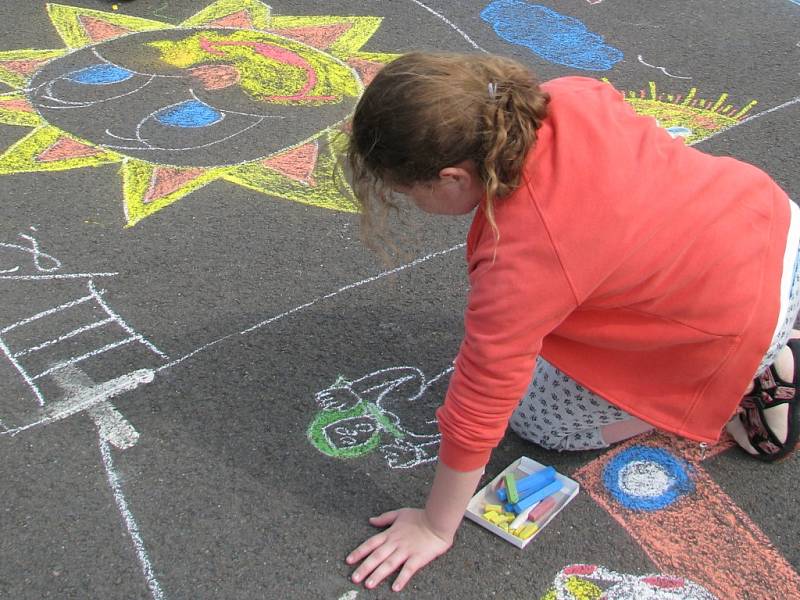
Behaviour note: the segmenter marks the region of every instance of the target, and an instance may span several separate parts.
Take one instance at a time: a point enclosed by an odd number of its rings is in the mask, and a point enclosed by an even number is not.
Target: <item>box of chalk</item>
[[[579,483],[557,472],[553,467],[545,465],[527,457],[521,457],[506,468],[472,497],[465,513],[466,517],[518,547],[523,548],[534,539],[559,512],[579,493]]]

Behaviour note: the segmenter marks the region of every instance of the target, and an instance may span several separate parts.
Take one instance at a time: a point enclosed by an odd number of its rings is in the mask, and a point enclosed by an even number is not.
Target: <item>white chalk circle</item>
[[[618,483],[620,490],[634,497],[649,498],[659,496],[667,491],[674,480],[663,466],[653,461],[640,460],[628,463],[618,473]]]

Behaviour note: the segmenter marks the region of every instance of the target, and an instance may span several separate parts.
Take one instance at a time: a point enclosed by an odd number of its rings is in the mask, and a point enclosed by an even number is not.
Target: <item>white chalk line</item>
[[[663,67],[656,66],[651,64],[644,61],[641,54],[636,57],[640,63],[651,68],[659,70],[666,75],[673,78],[686,79],[691,79],[691,77],[685,76],[680,76],[671,74]]]
[[[67,78],[63,75],[37,87],[36,92],[44,85],[47,85],[43,94],[36,99],[40,98],[60,104],[59,106],[48,105],[41,102],[37,102],[37,107],[55,110],[65,110],[79,108],[86,108],[128,96],[137,93],[152,83],[154,76],[137,88],[131,91],[115,96],[101,100],[90,102],[73,102],[62,100],[51,95],[52,93],[52,86],[55,82]]]
[[[256,118],[255,122],[250,124],[246,127],[230,135],[208,143],[189,147],[175,148],[158,147],[149,143],[148,139],[143,137],[141,131],[142,127],[151,119],[155,119],[155,114],[183,104],[187,101],[185,99],[152,112],[137,124],[135,131],[136,138],[127,138],[133,141],[137,141],[145,146],[134,146],[136,147],[117,145],[103,144],[103,147],[119,150],[146,150],[169,151],[186,151],[209,147],[216,144],[224,142],[245,132],[254,127],[258,126],[264,120],[268,118],[284,119],[286,117],[273,115],[258,115],[247,113],[232,111],[223,111],[233,114],[249,116]],[[195,95],[194,91],[190,88],[189,92],[192,97],[199,102],[206,104]],[[227,116],[223,113],[221,118],[211,125],[215,125],[223,120]],[[112,134],[112,137],[118,138],[120,137]]]
[[[456,25],[444,16],[418,0],[412,0],[410,1],[419,6],[435,16],[457,32],[474,48],[485,53],[489,53],[484,49],[475,42],[463,31]]]
[[[149,369],[140,369],[103,383],[97,384],[92,388],[79,391],[65,399],[60,401],[49,403],[44,411],[44,415],[39,419],[26,425],[13,428],[8,428],[0,433],[0,437],[7,435],[13,437],[22,432],[30,429],[64,419],[75,414],[88,410],[112,398],[125,392],[130,391],[145,383],[150,383],[154,378],[154,371]]]
[[[98,303],[105,312],[116,321],[118,325],[124,329],[127,333],[163,359],[167,360],[169,357],[148,340],[136,332],[117,314],[110,307],[102,298],[104,290],[98,291],[94,285],[94,281],[89,281],[87,285]]]
[[[20,374],[28,385],[33,391],[36,397],[39,406],[43,407],[45,403],[44,397],[38,387],[24,369],[20,362],[16,360],[10,349],[4,341],[0,337],[0,348]]]
[[[109,272],[107,273],[84,273],[64,274],[42,275],[32,275],[4,276],[0,276],[0,279],[15,280],[37,280],[60,279],[90,278],[97,277],[110,277],[119,275],[119,273],[113,272]]]
[[[137,336],[132,336],[121,340],[107,344],[101,347],[83,354],[58,363],[36,375],[30,378],[35,381],[53,373],[67,366],[76,364],[113,349],[130,343],[137,340]]]
[[[108,318],[98,321],[75,329],[54,339],[50,340],[15,353],[12,357],[16,358],[28,355],[54,345],[83,333],[110,323],[114,322],[113,316]]]
[[[58,270],[62,265],[60,261],[49,255],[40,251],[38,245],[38,241],[34,238],[20,232],[18,236],[31,243],[31,247],[29,248],[16,244],[0,243],[0,247],[8,248],[32,254],[34,265],[38,271],[48,272]],[[44,257],[51,262],[56,266],[49,268],[44,268],[39,264],[40,257]],[[32,232],[37,230],[33,227],[31,227]],[[19,268],[15,268],[10,271],[16,271]],[[4,272],[10,272],[8,271],[1,271]]]
[[[359,287],[405,270],[437,257],[442,256],[459,249],[464,248],[466,244],[462,243],[452,247],[426,255],[411,262],[389,270],[384,271],[376,275],[342,287],[330,293],[315,298],[308,302],[265,320],[245,329],[238,333],[229,334],[208,343],[192,351],[185,355],[157,368],[154,372],[159,372],[178,365],[193,356],[237,335],[245,335],[274,322],[310,307],[318,303],[336,296],[346,291]]]
[[[107,441],[99,435],[99,446],[103,464],[118,510],[122,517],[133,544],[150,592],[154,600],[163,600],[164,596],[159,583],[155,576],[153,568],[149,558],[137,524],[127,504],[119,477],[115,471],[111,450]]]
[[[39,319],[83,303],[93,299],[93,295],[91,294],[68,302],[35,314],[22,320],[0,329],[0,334],[6,333],[16,328],[27,324]]]
[[[85,409],[95,422],[101,438],[109,442],[118,449],[126,449],[135,445],[140,435],[136,430],[114,406],[110,401],[107,384],[98,385],[85,373],[75,366],[68,366],[54,374],[54,378],[58,384],[65,392],[65,399],[58,404],[62,407],[66,405],[78,405],[84,399],[90,398],[98,390],[106,393],[107,401],[97,403]],[[142,375],[136,382],[133,373],[122,377],[129,381],[128,385],[131,390],[148,379]],[[47,411],[66,412],[61,408],[50,404]],[[152,380],[152,372],[148,377]]]
[[[748,117],[729,127],[716,132],[690,145],[692,145],[710,139],[730,130],[734,128],[771,113],[795,104],[800,103],[800,95],[779,105]]]
[[[100,437],[118,449],[123,450],[133,447],[138,441],[140,434],[122,414],[117,409],[114,405],[109,402],[102,402],[88,409],[87,412],[94,421],[98,430]]]

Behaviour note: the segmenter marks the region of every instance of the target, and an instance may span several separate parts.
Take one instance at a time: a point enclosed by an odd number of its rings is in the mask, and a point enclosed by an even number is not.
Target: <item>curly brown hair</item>
[[[497,239],[499,234],[494,217],[494,201],[506,196],[518,186],[525,157],[536,142],[536,131],[547,114],[548,94],[540,89],[538,80],[529,68],[511,59],[494,55],[414,52],[402,56],[383,68],[367,87],[355,110],[347,150],[347,160],[354,193],[361,207],[362,231],[366,241],[375,247],[377,239],[387,241],[386,222],[389,213],[396,205],[392,200],[391,185],[409,186],[435,181],[441,169],[469,160],[474,162],[486,190],[485,213]]]

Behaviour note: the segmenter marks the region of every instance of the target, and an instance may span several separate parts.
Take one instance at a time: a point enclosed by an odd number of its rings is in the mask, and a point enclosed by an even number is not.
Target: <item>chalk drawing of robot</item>
[[[426,405],[425,399],[439,401],[443,396],[451,366],[428,381],[420,369],[401,365],[377,371],[352,381],[340,376],[333,384],[315,395],[315,401],[321,409],[307,430],[308,439],[322,453],[335,458],[354,458],[379,449],[390,468],[410,468],[436,460],[440,437],[433,409]]]

